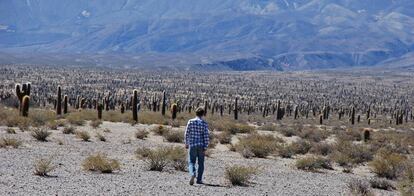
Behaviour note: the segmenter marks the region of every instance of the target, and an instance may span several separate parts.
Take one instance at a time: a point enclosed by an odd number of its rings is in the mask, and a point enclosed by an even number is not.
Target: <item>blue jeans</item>
[[[198,161],[197,182],[202,182],[202,177],[204,170],[204,148],[200,146],[196,146],[194,147],[189,147],[188,156],[188,160],[189,172],[191,176],[196,176],[196,166],[195,168],[196,161]]]

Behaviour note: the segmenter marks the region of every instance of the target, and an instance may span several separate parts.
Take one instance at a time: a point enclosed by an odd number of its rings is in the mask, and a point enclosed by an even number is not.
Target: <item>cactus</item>
[[[80,107],[81,96],[77,95],[75,107],[75,109],[79,109]]]
[[[120,108],[122,115],[125,111],[125,108],[124,103],[121,103],[121,108]]]
[[[368,125],[372,124],[371,123],[371,121],[370,117],[367,121]]]
[[[133,120],[136,122],[138,122],[138,107],[137,109],[138,103],[138,91],[136,89],[133,91],[132,106]]]
[[[206,99],[204,106],[204,116],[207,116],[208,105],[208,101]]]
[[[25,95],[22,100],[22,108],[21,115],[25,117],[27,117],[28,116],[29,108],[30,97],[26,95]]]
[[[172,104],[171,108],[172,118],[173,120],[176,119],[177,115],[177,109],[178,111],[177,104],[175,103],[173,104]]]
[[[167,92],[163,91],[163,96],[162,105],[161,112],[163,116],[165,116],[166,110],[166,93]],[[190,110],[191,112],[191,109]]]
[[[102,115],[103,105],[102,103],[99,103],[97,107],[98,115],[98,119],[102,119]]]
[[[64,101],[63,112],[64,114],[68,113],[68,97],[66,94],[64,97]]]
[[[23,103],[22,103],[24,95],[25,96],[30,96],[31,84],[32,83],[26,83],[21,86],[20,84],[16,84],[15,89],[15,93],[18,98],[19,102],[19,109],[21,115],[22,113],[23,107]]]
[[[281,120],[283,118],[282,113],[282,111],[280,105],[280,103],[281,105],[280,100],[278,100],[276,108],[276,118],[277,120]]]
[[[236,96],[235,100],[234,113],[234,119],[237,120],[238,120],[238,99]]]
[[[370,131],[368,130],[364,130],[364,135],[363,133],[364,141],[365,142],[366,142],[370,140]]]
[[[319,124],[322,125],[323,123],[323,115],[320,115],[319,118]]]
[[[57,103],[56,109],[56,113],[57,115],[61,115],[62,113],[62,105],[61,107],[62,101],[61,88],[62,87],[58,86],[57,99],[56,103]]]
[[[297,119],[298,117],[298,106],[295,106],[294,113],[294,119]]]
[[[223,104],[221,104],[220,107],[220,116],[223,116],[224,108]]]
[[[355,123],[355,107],[352,107],[351,111],[351,115],[350,120],[352,125],[356,124]]]

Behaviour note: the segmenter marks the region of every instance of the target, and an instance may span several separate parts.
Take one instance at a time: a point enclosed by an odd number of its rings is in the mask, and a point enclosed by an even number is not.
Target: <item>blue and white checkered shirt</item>
[[[209,138],[208,123],[206,122],[202,119],[198,117],[195,118],[189,120],[186,128],[185,135],[185,144],[189,146],[190,147],[200,146],[204,148],[206,150],[209,144]]]

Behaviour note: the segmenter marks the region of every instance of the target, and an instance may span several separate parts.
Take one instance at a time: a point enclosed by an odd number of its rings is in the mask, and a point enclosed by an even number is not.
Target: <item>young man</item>
[[[194,119],[190,119],[188,122],[185,133],[185,145],[188,150],[188,158],[189,172],[191,176],[190,185],[193,185],[196,177],[196,166],[195,168],[196,160],[198,163],[197,179],[196,184],[202,184],[202,177],[204,170],[204,160],[205,152],[209,144],[209,135],[208,126],[207,122],[202,119],[205,113],[204,108],[200,107],[196,109],[196,116]]]

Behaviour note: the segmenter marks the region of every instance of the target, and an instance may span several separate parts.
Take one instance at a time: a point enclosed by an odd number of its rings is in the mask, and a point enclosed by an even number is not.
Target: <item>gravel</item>
[[[154,147],[162,145],[183,145],[164,142],[161,136],[155,136],[151,133],[146,140],[136,139],[134,135],[137,129],[151,129],[146,125],[137,125],[133,127],[129,124],[104,122],[99,129],[95,130],[87,126],[77,128],[80,130],[85,130],[91,133],[91,142],[82,141],[72,134],[62,134],[62,127],[57,130],[53,130],[48,142],[39,142],[32,138],[29,132],[17,131],[17,134],[7,134],[4,127],[0,127],[0,138],[7,136],[17,138],[23,141],[23,145],[17,149],[6,148],[0,148],[0,195],[349,195],[346,183],[355,178],[366,179],[367,176],[341,173],[341,170],[328,170],[318,173],[301,171],[294,168],[294,160],[278,158],[258,159],[244,159],[237,153],[226,150],[226,146],[218,145],[215,149],[211,158],[207,158],[204,177],[205,185],[188,185],[189,178],[188,173],[171,170],[163,172],[147,171],[144,162],[135,157],[134,152],[138,147]],[[119,160],[121,164],[121,171],[111,174],[92,173],[82,170],[81,163],[87,156],[97,152],[106,153],[109,157]],[[249,186],[243,187],[231,187],[224,178],[224,171],[226,167],[235,164],[250,166],[258,166],[260,170],[259,174],[254,176]],[[36,159],[49,157],[53,155],[53,163],[57,165],[56,169],[50,173],[50,177],[40,177],[33,174],[34,170],[33,164]],[[375,190],[375,194],[386,195],[398,195],[397,192]],[[107,142],[98,141],[95,137],[97,130],[106,137]],[[109,133],[103,132],[104,128],[111,129]],[[59,140],[63,141],[63,145],[58,144]]]

